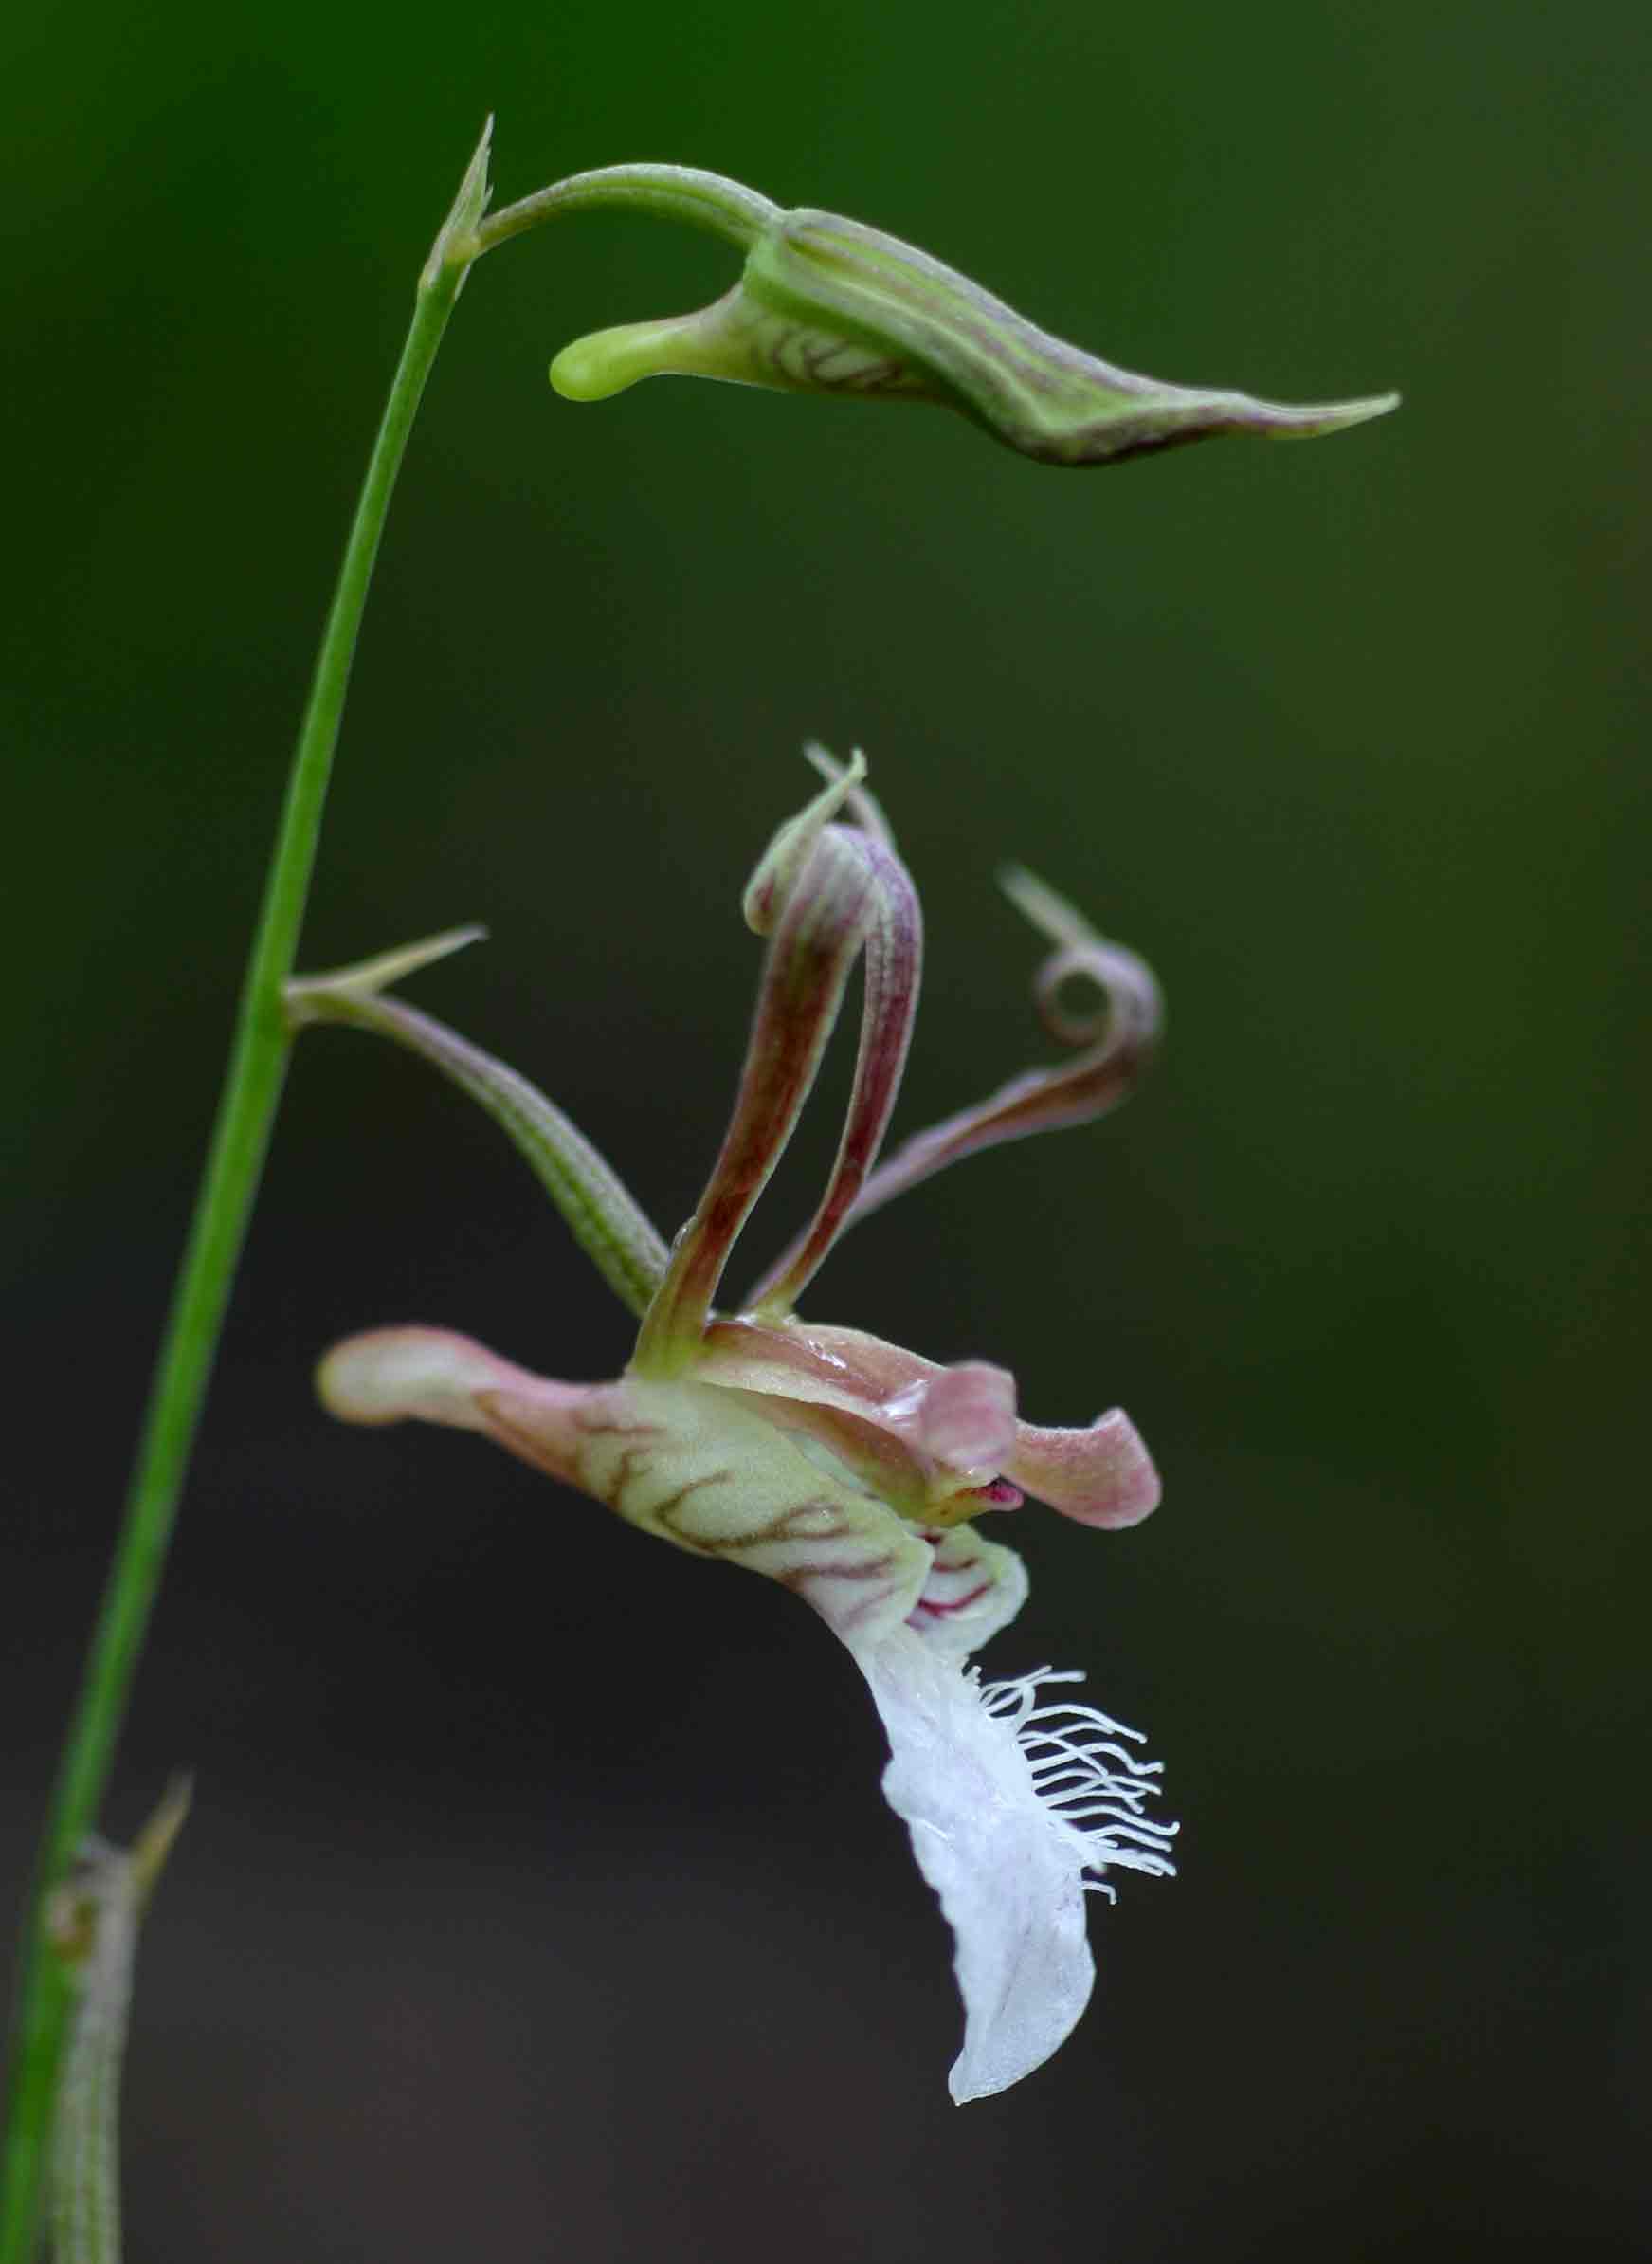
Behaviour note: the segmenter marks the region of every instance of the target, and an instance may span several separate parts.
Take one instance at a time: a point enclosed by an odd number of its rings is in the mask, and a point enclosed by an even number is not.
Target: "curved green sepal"
[[[295,1030],[318,1022],[344,1023],[392,1039],[432,1064],[483,1107],[506,1133],[551,1196],[577,1241],[619,1297],[636,1314],[644,1311],[665,1271],[668,1254],[664,1243],[610,1166],[560,1109],[521,1075],[418,1010],[379,995],[384,987],[473,941],[483,932],[475,927],[452,931],[332,973],[289,983],[284,993],[289,1021]]]

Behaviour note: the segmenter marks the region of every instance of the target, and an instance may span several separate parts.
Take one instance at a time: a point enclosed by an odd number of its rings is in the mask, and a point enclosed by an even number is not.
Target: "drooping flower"
[[[1156,986],[1142,961],[1096,936],[1062,899],[1020,870],[1005,876],[1009,894],[1055,946],[1036,982],[1045,1025],[1076,1050],[1063,1066],[1027,1072],[877,1162],[905,1062],[917,995],[922,933],[917,895],[855,760],[844,770],[816,752],[827,787],[774,837],[745,894],[748,922],[769,939],[753,1029],[730,1127],[696,1212],[669,1251],[612,1173],[559,1109],[512,1070],[384,990],[469,936],[470,930],[290,987],[292,1019],[350,1023],[399,1040],[444,1070],[492,1113],[523,1150],[611,1287],[642,1316],[633,1360],[617,1380],[579,1385],[538,1378],[461,1335],[423,1325],[382,1328],[346,1340],[321,1362],[320,1392],[333,1413],[370,1425],[410,1417],[473,1430],[675,1545],[762,1572],[794,1590],[828,1622],[864,1674],[891,1744],[884,1788],[953,1929],[967,2032],[951,2087],[959,2101],[1001,2091],[1049,2056],[1080,2016],[1093,1981],[1082,1898],[1119,1868],[1167,1874],[1171,1832],[1147,1811],[1158,1771],[1131,1751],[1136,1734],[1062,1691],[1080,1675],[1044,1671],[984,1684],[969,1657],[1019,1610],[1028,1584],[1019,1558],[976,1531],[975,1519],[1035,1496],[1090,1526],[1128,1526],[1156,1506],[1158,1478],[1133,1424],[1116,1409],[1083,1429],[1045,1429],[1019,1419],[1013,1378],[982,1360],[943,1365],[856,1329],[803,1320],[795,1303],[843,1231],[903,1189],[976,1148],[1099,1114],[1130,1090],[1152,1050],[1159,1016]],[[860,1050],[838,1154],[814,1217],[734,1313],[716,1305],[731,1250],[799,1120],[858,956],[864,962]],[[1098,1010],[1077,1016],[1058,994],[1080,976],[1099,989]]]

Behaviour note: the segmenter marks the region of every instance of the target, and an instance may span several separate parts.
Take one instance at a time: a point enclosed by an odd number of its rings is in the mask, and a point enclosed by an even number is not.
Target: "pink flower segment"
[[[917,896],[856,761],[845,771],[817,756],[829,784],[772,843],[746,893],[747,919],[769,940],[752,1036],[724,1144],[694,1214],[669,1251],[599,1156],[553,1104],[512,1071],[383,990],[460,937],[291,987],[293,1019],[347,1021],[406,1043],[463,1086],[512,1133],[608,1280],[642,1317],[634,1359],[617,1380],[580,1385],[541,1378],[455,1333],[419,1325],[379,1329],[345,1341],[321,1363],[320,1393],[334,1414],[365,1424],[414,1418],[473,1430],[662,1540],[763,1573],[794,1590],[828,1622],[865,1674],[891,1744],[883,1786],[953,1929],[967,2032],[951,2085],[959,2101],[1000,2091],[1043,2062],[1073,2028],[1093,1984],[1082,1896],[1117,1868],[1167,1874],[1171,1828],[1145,1812],[1158,1771],[1131,1753],[1135,1735],[1095,1709],[1046,1696],[1069,1672],[983,1685],[968,1658],[1021,1608],[1027,1581],[1019,1558],[977,1532],[977,1518],[1036,1497],[1086,1526],[1130,1526],[1156,1506],[1158,1477],[1134,1425],[1116,1409],[1083,1429],[1046,1429],[1019,1419],[1013,1378],[982,1360],[941,1365],[862,1331],[801,1319],[794,1305],[841,1233],[892,1196],[978,1147],[1099,1114],[1129,1091],[1151,1051],[1158,1020],[1157,988],[1140,960],[1094,936],[1069,906],[1024,872],[1008,876],[1009,893],[1054,944],[1036,994],[1048,1028],[1076,1050],[1062,1067],[1026,1073],[877,1162],[905,1062],[918,990],[922,933]],[[716,1307],[728,1257],[802,1112],[857,958],[864,959],[864,1009],[854,1082],[836,1159],[814,1217],[735,1312]],[[1100,992],[1098,1011],[1077,1018],[1057,995],[1076,977]]]

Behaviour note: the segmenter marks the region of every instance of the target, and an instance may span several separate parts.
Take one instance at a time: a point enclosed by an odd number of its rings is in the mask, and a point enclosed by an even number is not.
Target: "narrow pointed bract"
[[[740,280],[709,306],[689,314],[602,330],[566,346],[551,366],[552,384],[567,399],[597,401],[656,374],[699,375],[787,392],[933,403],[953,408],[1005,445],[1038,462],[1086,467],[1230,431],[1288,438],[1323,436],[1386,413],[1399,403],[1393,392],[1332,403],[1283,405],[1235,391],[1168,384],[1121,368],[1044,331],[983,287],[917,247],[865,225],[815,210],[782,210],[737,184],[667,166],[620,166],[572,177],[485,225],[484,245],[555,212],[608,203],[681,217],[722,234],[746,253]]]
[[[129,1851],[89,1839],[74,1871],[53,1897],[49,1932],[73,1991],[73,2012],[57,2091],[49,2186],[52,2264],[120,2264],[119,2107],[139,1926],[190,1806],[189,1781],[177,1780]]]
[[[1051,1034],[1080,1050],[1073,1063],[1027,1075],[877,1165],[911,1035],[922,946],[917,899],[856,758],[846,769],[818,756],[826,788],[776,835],[745,893],[749,922],[767,941],[756,1011],[729,1131],[693,1216],[669,1251],[590,1142],[529,1083],[426,1016],[382,995],[386,984],[466,938],[469,931],[291,986],[294,1023],[347,1022],[397,1040],[472,1093],[521,1148],[612,1287],[643,1315],[634,1360],[620,1378],[584,1385],[543,1378],[454,1332],[421,1325],[374,1329],[335,1347],[318,1372],[323,1401],[343,1419],[373,1425],[409,1418],[475,1431],[673,1546],[758,1571],[793,1590],[829,1624],[864,1675],[891,1744],[883,1787],[953,1926],[967,2033],[951,2084],[960,2101],[1000,2091],[1046,2059],[1081,2013],[1092,1984],[1083,1894],[1119,1868],[1166,1874],[1172,1830],[1146,1813],[1157,1771],[1129,1751],[1135,1735],[1095,1709],[1044,1695],[1071,1672],[982,1684],[969,1658],[1020,1610],[1028,1583],[1019,1557],[981,1535],[974,1520],[1037,1496],[1083,1525],[1127,1526],[1157,1504],[1157,1474],[1130,1419],[1116,1408],[1082,1429],[1047,1429],[1022,1420],[1010,1373],[982,1358],[940,1364],[860,1330],[803,1319],[793,1305],[849,1221],[972,1148],[1102,1111],[1123,1096],[1148,1057],[1157,1022],[1157,992],[1141,961],[1098,939],[1054,893],[1022,876],[1011,892],[1056,946],[1036,989]],[[858,957],[864,957],[862,1036],[843,1137],[816,1213],[743,1311],[714,1306],[732,1249],[799,1121]],[[1074,977],[1098,987],[1099,1007],[1079,1015],[1057,994]]]

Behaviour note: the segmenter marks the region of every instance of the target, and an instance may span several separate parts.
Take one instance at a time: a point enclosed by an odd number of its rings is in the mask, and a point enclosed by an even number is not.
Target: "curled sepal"
[[[1116,1867],[1167,1875],[1173,1870],[1166,1851],[1174,1830],[1143,1814],[1159,1772],[1127,1750],[1135,1735],[1091,1707],[1038,1702],[1045,1686],[1082,1678],[1044,1670],[1011,1682],[988,1684],[910,1626],[874,1644],[851,1647],[872,1690],[892,1751],[882,1784],[887,1799],[909,1828],[914,1853],[954,1933],[956,1975],[965,2011],[965,2043],[949,2081],[958,2103],[1000,2092],[1044,2063],[1070,2033],[1088,2001],[1095,1971],[1086,1938],[1084,1892]]]
[[[456,930],[352,966],[286,985],[286,1012],[295,1030],[318,1021],[348,1024],[392,1039],[429,1062],[484,1107],[511,1139],[552,1196],[579,1243],[630,1310],[641,1314],[666,1270],[667,1254],[663,1242],[607,1161],[558,1107],[519,1074],[420,1011],[381,995],[386,986],[476,940],[483,931],[475,927]]]
[[[772,932],[781,910],[792,896],[826,825],[839,815],[866,775],[865,756],[857,749],[845,767],[831,763],[825,773],[826,783],[805,807],[778,827],[758,860],[742,894],[742,912],[748,928],[765,938]]]
[[[823,747],[810,745],[808,755],[828,779],[827,794],[841,788],[861,830],[847,837],[851,851],[866,866],[875,883],[863,937],[863,1009],[859,1047],[844,1124],[830,1175],[814,1215],[781,1268],[767,1277],[760,1303],[767,1318],[788,1314],[842,1232],[877,1157],[895,1105],[909,1050],[921,978],[922,923],[918,899],[880,810],[862,785],[864,763],[858,752],[844,772]]]
[[[1172,386],[1116,367],[1045,333],[970,279],[889,234],[820,210],[767,209],[734,183],[721,183],[720,209],[738,216],[721,231],[747,244],[741,280],[712,305],[683,316],[608,329],[574,341],[552,364],[552,383],[566,398],[598,400],[655,374],[701,375],[784,391],[919,400],[951,406],[1019,453],[1056,466],[1091,466],[1225,431],[1305,437],[1329,433],[1387,412],[1399,399],[1393,393],[1338,403],[1288,407],[1236,392]],[[619,168],[579,181],[603,183],[605,199],[669,210],[668,168]],[[705,226],[706,175],[685,175],[684,214]],[[544,193],[546,212],[576,189],[571,182]]]
[[[187,1813],[191,1792],[187,1780],[175,1781],[130,1851],[89,1839],[71,1876],[54,1896],[49,1922],[53,1942],[71,1975],[75,2002],[58,2083],[50,2169],[51,2256],[54,2264],[118,2264],[120,2242],[118,2129],[119,2088],[129,2018],[139,1923]]]
[[[911,1138],[869,1176],[844,1223],[850,1225],[949,1164],[979,1150],[1042,1131],[1086,1123],[1116,1106],[1132,1092],[1152,1057],[1162,1024],[1162,999],[1153,973],[1137,956],[1098,935],[1067,902],[1031,874],[1013,867],[1002,876],[1006,892],[1057,947],[1035,977],[1035,1003],[1047,1032],[1060,1042],[1080,1050],[1067,1064],[1020,1074],[977,1104]],[[1062,987],[1078,978],[1100,992],[1094,1009],[1078,1013],[1062,1003]]]
[[[921,956],[921,922],[916,891],[901,861],[880,833],[830,822],[857,789],[865,766],[860,756],[793,819],[780,829],[753,873],[743,899],[748,922],[769,940],[749,1044],[731,1121],[706,1189],[673,1249],[668,1271],[644,1317],[634,1363],[641,1372],[673,1373],[694,1360],[732,1248],[791,1136],[837,1019],[854,959],[864,951],[864,1012],[853,1089],[834,1167],[815,1217],[764,1293],[772,1310],[783,1310],[829,1249],[866,1180],[894,1105],[916,1012]]]

